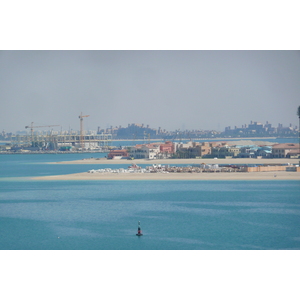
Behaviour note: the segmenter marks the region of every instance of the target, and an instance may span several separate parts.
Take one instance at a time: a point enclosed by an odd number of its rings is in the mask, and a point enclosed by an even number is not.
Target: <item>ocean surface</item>
[[[93,168],[101,168],[101,165],[54,165],[47,162],[53,162],[105,156],[107,154],[92,154],[27,154],[0,155],[0,250],[7,250],[164,250],[255,250],[300,249],[300,181],[203,181],[70,181],[38,181],[30,177],[83,172]],[[140,221],[143,233],[142,237],[136,237],[138,221]],[[111,168],[120,168],[120,165],[105,165]]]
[[[237,141],[241,140],[256,141],[265,141],[273,143],[294,143],[298,144],[298,139],[297,137],[291,138],[255,138],[256,137],[250,138],[244,138],[240,137],[242,138],[229,139],[231,138],[209,139],[193,139],[194,142],[207,142],[228,141]],[[122,146],[130,146],[138,144],[142,144],[149,143],[149,139],[145,139],[143,140],[114,140],[112,141],[112,145],[117,147]],[[179,142],[186,143],[191,141],[188,139],[173,139],[173,142]],[[150,140],[150,142],[165,142],[162,140]]]

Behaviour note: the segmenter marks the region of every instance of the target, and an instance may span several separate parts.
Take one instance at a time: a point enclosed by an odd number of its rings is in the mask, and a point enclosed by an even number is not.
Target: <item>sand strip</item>
[[[210,180],[250,180],[254,181],[263,180],[273,180],[271,181],[280,180],[300,180],[300,172],[290,172],[280,171],[278,172],[255,172],[245,173],[241,172],[235,173],[89,173],[85,172],[66,175],[59,175],[39,177],[31,178],[34,180],[182,180],[195,180],[199,181]]]
[[[239,164],[286,164],[299,164],[299,159],[289,159],[285,158],[277,159],[276,158],[272,159],[240,158],[232,159],[155,159],[157,160],[141,159],[130,160],[120,159],[111,159],[101,158],[99,159],[93,158],[87,159],[72,161],[66,161],[51,163],[52,164],[101,164],[105,165],[110,164],[116,164],[114,165],[123,164],[129,165],[133,164],[141,165],[145,164],[149,165],[156,164],[161,164],[165,165],[169,164],[173,164],[177,165],[182,164],[190,164],[188,165],[197,164],[230,164],[234,165]]]

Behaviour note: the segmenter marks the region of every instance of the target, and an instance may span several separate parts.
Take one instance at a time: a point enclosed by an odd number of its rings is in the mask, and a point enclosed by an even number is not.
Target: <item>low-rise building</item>
[[[137,145],[134,147],[129,148],[129,156],[136,159],[150,159],[167,158],[171,157],[174,154],[175,150],[175,144],[169,141],[168,142],[162,143],[157,143],[143,144]]]
[[[247,146],[241,146],[240,149],[240,153],[238,155],[239,158],[253,158],[257,156],[256,153],[256,152],[258,149],[258,147],[254,145],[249,145]]]
[[[298,144],[290,143],[280,143],[282,144],[277,144],[273,145],[272,150],[272,157],[275,158],[288,158],[292,156],[294,157],[298,155],[299,155],[299,146]]]
[[[0,151],[7,151],[11,150],[11,145],[6,145],[8,144],[4,145],[0,145]]]
[[[214,147],[212,149],[212,153],[210,154],[214,157],[220,158],[233,157],[238,157],[238,156],[240,153],[240,148],[235,145],[233,146],[224,145],[226,146],[222,146]]]
[[[270,146],[259,146],[256,152],[256,156],[258,157],[267,158],[271,158],[272,156],[272,147]]]
[[[175,148],[174,144],[170,141],[165,142],[164,144],[160,144],[159,147],[160,153],[173,154],[175,152]]]
[[[286,157],[289,158],[298,158],[300,157],[300,153],[299,149],[294,149],[292,150],[288,153]]]
[[[191,142],[191,141],[185,144],[178,144],[177,151],[176,151],[178,156],[184,158],[192,158],[209,156],[211,153],[211,143],[207,142],[199,143],[201,142]]]
[[[158,145],[154,145],[148,144],[150,145],[137,145],[134,147],[130,148],[129,152],[129,156],[135,159],[156,159],[159,152],[159,147]]]
[[[120,159],[124,157],[129,157],[127,150],[123,149],[121,150],[111,150],[109,153],[107,158],[110,159]]]

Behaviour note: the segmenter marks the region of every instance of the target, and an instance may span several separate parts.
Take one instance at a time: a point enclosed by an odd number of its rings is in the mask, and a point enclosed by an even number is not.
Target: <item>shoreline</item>
[[[201,140],[241,140],[249,140],[253,139],[257,140],[268,139],[268,140],[273,139],[284,139],[295,138],[293,137],[214,137],[206,137],[202,138],[194,138],[192,139],[196,141]],[[112,139],[115,141],[132,141],[134,140],[132,139]],[[160,138],[154,138],[149,140],[154,141],[162,141],[163,139],[164,138],[158,139]],[[136,139],[134,141],[146,141],[143,139]],[[182,138],[182,140],[189,140],[189,138]],[[172,137],[169,138],[172,139]],[[167,138],[166,140],[168,140]]]
[[[214,173],[121,173],[90,173],[86,172],[63,175],[57,175],[37,177],[32,177],[31,180],[51,180],[55,181],[68,180],[72,181],[75,180],[101,180],[108,181],[106,180],[121,181],[138,181],[136,180],[145,181],[162,181],[175,181],[177,180],[184,181],[256,181],[266,180],[277,181],[285,180],[289,181],[300,180],[300,172],[293,172],[279,171],[277,172],[250,172]]]
[[[280,164],[299,164],[299,159],[279,158],[266,159],[246,158],[219,159],[157,159],[153,160],[145,159],[138,159],[130,160],[122,159],[90,158],[91,159],[86,159],[70,161],[52,162],[48,164],[95,164],[100,165],[98,164],[109,165],[107,164],[116,165],[120,164],[129,165],[135,164],[140,165],[149,165],[156,164],[171,165],[182,164],[186,165],[197,164],[211,164],[228,165],[226,164],[235,165],[248,165],[265,164],[269,165]]]

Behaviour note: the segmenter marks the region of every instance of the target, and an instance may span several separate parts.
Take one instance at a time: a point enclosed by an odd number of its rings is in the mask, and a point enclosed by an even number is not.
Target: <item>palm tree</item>
[[[299,154],[300,152],[300,106],[298,106],[297,114],[299,119],[298,135],[299,145]],[[300,159],[300,154],[298,156]]]

